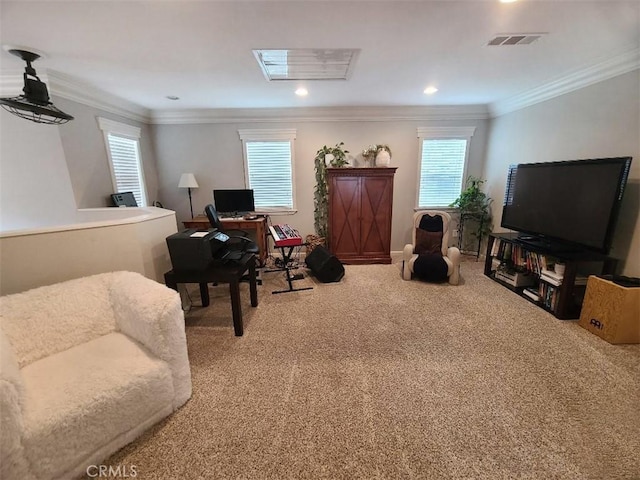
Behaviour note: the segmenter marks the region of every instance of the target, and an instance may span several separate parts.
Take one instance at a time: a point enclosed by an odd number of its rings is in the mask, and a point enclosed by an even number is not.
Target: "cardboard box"
[[[579,325],[612,344],[633,343],[640,343],[640,287],[628,287],[622,286],[608,279],[595,276],[590,276],[587,283],[587,287],[579,321]]]

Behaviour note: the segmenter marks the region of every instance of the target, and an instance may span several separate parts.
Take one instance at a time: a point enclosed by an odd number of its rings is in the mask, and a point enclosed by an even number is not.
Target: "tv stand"
[[[591,274],[613,274],[617,262],[609,256],[592,252],[576,250],[567,245],[551,243],[545,239],[514,233],[491,233],[488,238],[484,274],[490,278],[544,309],[560,319],[578,319],[586,287],[585,277]],[[560,263],[564,265],[564,274],[558,279],[544,274],[543,269],[553,270],[553,263]]]

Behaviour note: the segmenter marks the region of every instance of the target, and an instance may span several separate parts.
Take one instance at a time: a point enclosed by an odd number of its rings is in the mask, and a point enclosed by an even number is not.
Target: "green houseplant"
[[[486,180],[473,176],[469,176],[465,184],[465,188],[460,195],[450,206],[458,209],[459,213],[459,245],[461,249],[465,245],[474,238],[478,243],[478,253],[482,239],[491,231],[491,208],[492,199],[485,194],[481,189]]]
[[[342,167],[348,164],[346,154],[350,152],[344,149],[344,142],[340,142],[333,147],[329,147],[325,145],[316,152],[315,163],[315,172],[316,184],[314,192],[314,226],[317,237],[320,239],[322,244],[327,237],[328,231],[328,188],[326,175],[327,163],[333,167]]]

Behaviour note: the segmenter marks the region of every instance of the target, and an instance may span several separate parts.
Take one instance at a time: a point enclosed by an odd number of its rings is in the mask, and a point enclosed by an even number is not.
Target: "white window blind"
[[[260,129],[258,130],[240,130],[239,134],[244,143],[246,184],[248,188],[253,190],[256,211],[268,212],[291,211],[295,210],[295,190],[293,182],[293,141],[295,137],[295,130],[287,129]]]
[[[132,192],[139,206],[147,206],[147,200],[139,148],[140,128],[103,118],[98,118],[99,125],[104,134],[112,177],[114,193]]]
[[[467,155],[470,138],[474,131],[475,127],[447,127],[439,128],[418,129],[418,135],[421,141],[421,153],[418,192],[418,208],[447,207],[458,198],[462,190],[466,165]]]
[[[146,206],[146,201],[143,186],[141,180],[142,176],[140,166],[140,161],[138,151],[138,141],[108,133],[108,143],[111,154],[111,161],[116,184],[115,189],[117,193],[128,192],[132,192],[137,202],[138,206]]]
[[[517,170],[517,165],[513,164],[509,166],[507,181],[506,194],[504,200],[503,205],[513,205],[513,195],[515,190]]]
[[[419,195],[419,207],[442,207],[450,205],[460,195],[464,171],[467,139],[443,139],[441,140],[423,140]]]
[[[292,171],[291,166],[291,145],[289,141],[260,141],[260,142],[246,142],[249,188],[253,189],[256,210],[275,209],[293,209]]]

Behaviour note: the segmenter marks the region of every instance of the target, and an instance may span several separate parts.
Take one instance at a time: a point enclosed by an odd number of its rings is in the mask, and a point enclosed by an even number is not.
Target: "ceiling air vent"
[[[499,46],[522,45],[527,45],[532,43],[536,41],[547,33],[529,33],[527,34],[499,34],[489,41],[487,45],[490,46]]]

